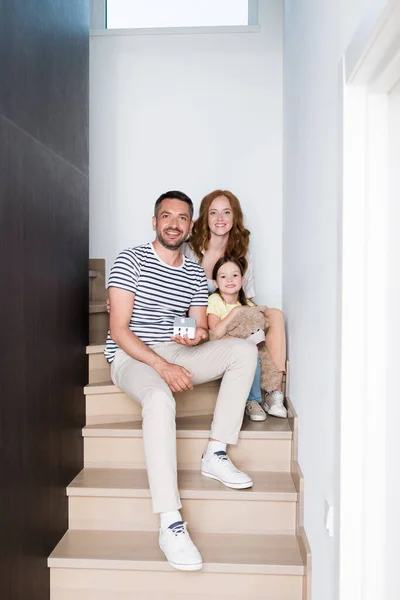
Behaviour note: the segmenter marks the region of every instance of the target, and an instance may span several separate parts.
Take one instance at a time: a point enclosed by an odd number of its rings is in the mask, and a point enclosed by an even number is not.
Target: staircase
[[[152,513],[142,442],[140,407],[112,384],[108,365],[103,356],[104,344],[90,344],[87,349],[89,364],[89,382],[85,389],[86,403],[86,425],[83,430],[84,448],[84,468],[67,488],[69,504],[69,529],[48,559],[51,581],[51,600],[170,600],[175,599],[210,600],[311,600],[311,556],[303,525],[303,477],[297,461],[297,418],[289,398],[286,403],[290,417],[286,420],[269,417],[264,423],[253,423],[245,417],[238,445],[228,449],[234,463],[254,477],[254,487],[248,490],[232,490],[200,475],[200,459],[208,440],[212,413],[219,387],[218,381],[198,386],[192,391],[177,394],[177,445],[180,491],[183,505],[182,514],[189,526],[189,530],[204,559],[204,569],[198,572],[179,572],[170,567],[158,546],[158,516]]]

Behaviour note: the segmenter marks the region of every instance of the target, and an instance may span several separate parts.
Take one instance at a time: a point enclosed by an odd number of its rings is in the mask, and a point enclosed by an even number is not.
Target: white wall
[[[91,38],[90,87],[90,257],[106,257],[108,270],[120,249],[154,239],[150,226],[153,206],[158,196],[169,189],[180,189],[193,198],[197,209],[202,196],[216,188],[230,189],[240,198],[246,217],[246,223],[252,234],[252,245],[255,258],[257,297],[271,306],[281,307],[282,214],[282,0],[260,0],[260,33],[214,33],[206,34],[106,36]]]
[[[393,91],[390,97],[389,109],[390,157],[389,173],[390,197],[388,208],[388,261],[389,287],[386,325],[387,329],[388,346],[386,350],[388,359],[387,399],[386,448],[387,455],[386,478],[387,484],[385,513],[386,511],[386,595],[385,600],[398,600],[399,594],[398,559],[400,555],[400,516],[399,512],[400,492],[400,485],[398,459],[400,452],[400,442],[398,432],[398,425],[400,417],[400,405],[397,400],[398,390],[398,377],[400,350],[400,274],[399,270],[400,242],[398,231],[400,220],[400,171],[399,167],[400,147],[400,82]]]
[[[299,416],[300,435],[299,458],[305,477],[305,525],[313,554],[313,598],[320,600],[338,599],[338,526],[333,539],[329,538],[324,524],[325,498],[338,509],[340,440],[339,417],[340,367],[340,284],[341,280],[340,247],[341,174],[340,170],[342,125],[341,106],[340,60],[368,4],[367,0],[303,0],[288,0],[285,7],[284,56],[284,184],[283,217],[283,306],[288,320],[288,340],[291,365],[291,395]]]

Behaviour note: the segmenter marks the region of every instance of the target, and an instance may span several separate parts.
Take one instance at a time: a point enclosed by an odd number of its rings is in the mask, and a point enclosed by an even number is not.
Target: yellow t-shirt
[[[208,298],[207,315],[211,314],[217,316],[221,320],[225,318],[234,308],[238,306],[242,306],[239,301],[234,304],[227,304],[218,293],[212,293]],[[255,306],[251,300],[247,300],[248,306]]]

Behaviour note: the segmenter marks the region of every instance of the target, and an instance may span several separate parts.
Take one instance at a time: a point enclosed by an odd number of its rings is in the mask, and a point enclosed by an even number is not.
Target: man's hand
[[[182,345],[189,346],[195,346],[208,341],[209,337],[208,330],[201,328],[197,328],[195,338],[191,339],[186,336],[181,336],[179,335],[171,337],[171,341],[173,341]]]
[[[193,374],[182,366],[176,365],[163,361],[161,364],[153,366],[155,369],[162,378],[168,385],[172,392],[179,392],[193,389],[193,385],[191,381]]]

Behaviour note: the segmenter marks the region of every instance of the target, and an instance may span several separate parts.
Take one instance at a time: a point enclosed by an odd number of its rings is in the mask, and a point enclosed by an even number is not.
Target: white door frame
[[[339,563],[340,577],[340,600],[385,600],[386,474],[387,373],[385,308],[388,290],[387,272],[388,158],[388,94],[400,78],[400,0],[377,0],[373,11],[366,15],[343,58],[343,171],[341,381],[340,517]]]

